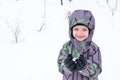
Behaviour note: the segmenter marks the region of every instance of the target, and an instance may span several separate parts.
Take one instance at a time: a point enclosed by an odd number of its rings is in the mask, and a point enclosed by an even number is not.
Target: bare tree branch
[[[15,41],[17,44],[19,40],[20,30],[21,32],[20,26],[21,28],[20,23],[18,19],[13,21],[14,23],[14,25],[11,25],[8,20],[10,18],[6,17],[8,18],[4,20],[4,21],[8,27],[12,32],[14,36]]]
[[[14,34],[16,43],[18,43],[18,39],[20,32],[20,22],[19,24],[18,19],[15,26],[15,29],[16,27]]]
[[[42,25],[39,30],[39,32],[42,30],[46,23],[46,0],[44,0],[44,10],[43,21]]]
[[[110,11],[111,11],[112,15],[113,16],[118,6],[118,0],[114,0],[116,1],[114,3],[109,0],[106,0],[106,2]]]
[[[63,5],[63,0],[61,0],[61,5]]]
[[[61,5],[63,5],[63,0],[61,0]],[[72,0],[69,0],[70,3]]]
[[[72,13],[69,11],[67,13],[67,17],[69,20],[69,16],[70,17]]]
[[[106,0],[106,3],[108,3],[108,0]]]

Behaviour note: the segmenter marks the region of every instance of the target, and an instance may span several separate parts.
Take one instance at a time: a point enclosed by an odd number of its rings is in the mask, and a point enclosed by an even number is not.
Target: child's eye
[[[74,28],[75,31],[80,30],[78,28]]]
[[[87,29],[83,29],[83,31],[89,31]]]

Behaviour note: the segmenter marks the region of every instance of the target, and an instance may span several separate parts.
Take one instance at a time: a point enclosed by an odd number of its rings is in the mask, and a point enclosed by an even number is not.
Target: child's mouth
[[[84,38],[84,36],[75,36],[79,38]]]

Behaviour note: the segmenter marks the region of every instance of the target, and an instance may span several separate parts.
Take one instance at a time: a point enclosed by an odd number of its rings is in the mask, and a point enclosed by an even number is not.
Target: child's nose
[[[78,31],[78,34],[81,35],[82,33],[82,31]]]

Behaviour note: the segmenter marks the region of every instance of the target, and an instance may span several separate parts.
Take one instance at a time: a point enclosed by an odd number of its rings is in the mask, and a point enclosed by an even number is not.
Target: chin
[[[82,40],[76,39],[79,41],[84,41]]]

